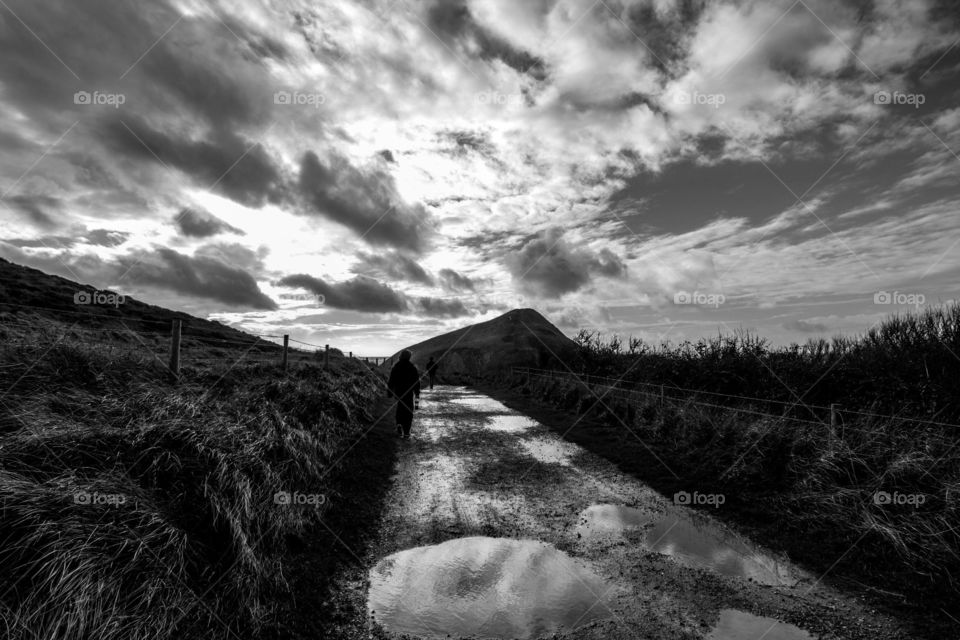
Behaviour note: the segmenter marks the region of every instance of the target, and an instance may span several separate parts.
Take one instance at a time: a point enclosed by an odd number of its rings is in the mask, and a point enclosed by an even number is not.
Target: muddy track
[[[341,586],[341,597],[353,602],[369,599],[373,614],[364,626],[376,636],[474,637],[507,632],[519,637],[560,633],[569,638],[865,638],[919,638],[907,625],[826,584],[815,574],[761,549],[722,524],[675,504],[605,460],[559,437],[544,426],[481,393],[461,387],[442,387],[424,394],[411,439],[399,442],[397,462],[377,533],[364,554],[371,578],[365,584],[354,578]]]

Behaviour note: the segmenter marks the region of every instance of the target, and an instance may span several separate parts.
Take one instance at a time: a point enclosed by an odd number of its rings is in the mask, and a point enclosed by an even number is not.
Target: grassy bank
[[[362,363],[338,358],[327,372],[313,365],[293,369],[285,378],[271,365],[243,365],[184,369],[183,381],[172,386],[162,369],[72,343],[21,345],[3,350],[0,366],[0,515],[0,575],[4,575],[4,590],[0,596],[0,629],[9,639],[70,638],[245,637],[274,630],[290,596],[292,570],[289,563],[324,526],[323,520],[342,509],[343,491],[350,488],[343,459],[356,455],[355,445],[371,425],[383,381]],[[311,550],[318,563],[344,552],[326,544]]]

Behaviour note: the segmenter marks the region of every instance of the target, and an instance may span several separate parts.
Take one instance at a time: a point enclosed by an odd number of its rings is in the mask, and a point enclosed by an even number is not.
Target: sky
[[[712,2],[693,0],[332,0],[325,2],[0,0],[0,257],[54,274],[246,329],[376,356],[518,307],[535,307],[571,337],[581,328],[671,344],[746,329],[781,344],[862,333],[889,315],[960,299],[960,12],[952,1],[787,0]]]

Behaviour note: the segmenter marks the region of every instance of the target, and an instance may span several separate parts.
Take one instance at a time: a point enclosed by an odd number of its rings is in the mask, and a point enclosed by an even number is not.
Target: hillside
[[[4,390],[0,419],[0,569],[6,587],[0,595],[0,627],[11,640],[63,639],[142,640],[157,638],[283,638],[324,637],[325,615],[297,606],[298,588],[321,594],[345,564],[334,535],[344,536],[362,554],[361,525],[372,522],[394,461],[393,433],[374,430],[374,416],[384,413],[381,376],[361,361],[332,353],[327,367],[309,358],[283,372],[275,355],[278,345],[215,323],[129,299],[116,306],[73,304],[74,293],[94,289],[0,260],[0,385]],[[165,347],[172,318],[180,318],[195,348],[185,350],[181,372],[175,380],[165,374],[164,360],[142,352]],[[259,342],[275,351],[263,360],[249,357]],[[361,487],[356,478],[379,478]]]
[[[119,297],[109,299],[123,302],[113,303],[105,298],[118,293],[78,283],[0,258],[0,324],[28,324],[38,328],[50,322],[66,323],[73,329],[83,331],[111,331],[109,339],[124,341],[133,340],[131,333],[169,334],[172,319],[181,319],[184,333],[191,336],[198,342],[210,345],[226,341],[234,343],[258,344],[265,349],[277,348],[276,344],[219,323],[142,302],[130,297]],[[98,292],[102,297],[98,301],[93,298]]]
[[[461,328],[429,339],[408,347],[413,353],[413,361],[421,370],[431,356],[441,363],[440,378],[459,375],[473,377],[489,375],[514,367],[557,367],[570,366],[576,353],[576,344],[533,308],[513,310],[491,320]],[[387,363],[396,362],[399,351]]]

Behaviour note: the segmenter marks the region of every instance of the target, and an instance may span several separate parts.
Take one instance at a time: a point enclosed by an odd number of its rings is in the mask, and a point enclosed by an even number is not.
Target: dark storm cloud
[[[127,254],[119,258],[104,258],[92,253],[72,255],[64,251],[57,255],[44,254],[40,255],[26,253],[10,244],[0,241],[0,252],[10,260],[76,281],[93,283],[101,287],[122,291],[134,286],[171,291],[193,297],[224,303],[233,307],[269,310],[276,309],[276,304],[260,290],[255,278],[246,270],[225,263],[219,259],[207,256],[188,256],[167,248],[159,248]]]
[[[80,237],[80,241],[93,245],[108,247],[118,246],[127,240],[132,234],[128,232],[115,231],[104,229],[94,229],[86,232]]]
[[[247,271],[227,264],[216,258],[205,256],[190,256],[165,248],[158,248],[155,252],[138,259],[129,257],[122,263],[129,263],[129,271],[125,266],[121,271],[121,276],[117,284],[130,283],[153,286],[192,296],[213,300],[236,306],[267,310],[277,309],[277,304],[262,292],[253,276]]]
[[[261,59],[284,57],[282,45],[225,15],[229,28],[216,16],[201,13],[185,16],[169,2],[152,2],[148,11],[134,3],[96,2],[74,3],[48,3],[29,0],[11,0],[3,20],[3,36],[0,40],[0,58],[4,59],[3,80],[10,98],[35,113],[43,110],[51,120],[60,120],[67,109],[86,109],[73,104],[73,94],[78,90],[129,93],[127,106],[140,110],[149,105],[166,114],[192,113],[202,115],[208,123],[238,123],[264,120],[270,111],[263,98],[263,80],[268,79],[268,71]]]
[[[471,315],[471,313],[460,300],[454,299],[449,300],[432,297],[421,297],[417,299],[417,307],[421,314],[431,317],[441,317],[448,318],[461,317]]]
[[[422,283],[428,285],[434,285],[434,279],[414,260],[397,252],[389,252],[381,254],[361,253],[356,254],[361,262],[352,269],[356,273],[367,274],[371,272],[394,280],[403,280]]]
[[[46,236],[34,239],[13,238],[4,240],[9,244],[21,248],[47,248],[70,247],[77,244],[88,244],[106,247],[113,247],[122,244],[131,234],[127,232],[114,231],[103,229],[93,229],[77,235],[66,235]]]
[[[441,284],[446,289],[452,291],[475,291],[475,282],[470,278],[459,273],[453,269],[445,268],[438,272]]]
[[[509,255],[506,261],[507,267],[522,290],[526,293],[543,297],[558,297],[581,288],[588,284],[593,276],[622,277],[626,274],[626,267],[616,255],[605,248],[595,255],[588,250],[572,248],[564,239],[562,230],[554,228],[541,233],[524,244],[518,252]]]
[[[629,36],[640,38],[651,53],[651,64],[664,71],[671,71],[674,64],[682,61],[688,52],[686,44],[706,6],[706,0],[680,0],[665,10],[656,6],[664,3],[656,3],[651,0],[646,0],[629,5],[624,21],[632,32]]]
[[[431,31],[448,46],[464,48],[465,43],[475,45],[482,60],[499,60],[519,72],[528,73],[539,80],[545,78],[545,67],[542,60],[528,52],[517,48],[476,22],[464,0],[438,0],[427,10],[427,24]]]
[[[394,312],[407,310],[408,302],[404,296],[390,287],[371,278],[358,276],[350,280],[338,283],[329,283],[319,278],[304,274],[297,274],[283,277],[277,284],[281,286],[304,289],[312,293],[324,296],[324,304],[330,307],[347,310],[371,312]]]
[[[430,233],[430,216],[420,204],[410,205],[402,200],[397,191],[393,177],[379,169],[361,170],[339,155],[333,153],[325,163],[312,151],[302,157],[299,180],[299,190],[309,206],[308,213],[319,215],[345,226],[360,234],[371,245],[387,246],[419,253],[425,250]]]
[[[276,202],[282,198],[282,181],[279,169],[261,145],[247,140],[232,132],[220,129],[211,130],[207,139],[194,140],[156,129],[138,118],[132,118],[128,121],[112,120],[103,129],[105,140],[113,149],[125,155],[179,169],[193,178],[201,187],[210,188],[242,204],[253,207],[262,207],[267,201]]]
[[[829,329],[826,325],[819,323],[815,323],[797,319],[789,321],[783,324],[783,327],[788,330],[805,333],[822,333],[828,331]]]
[[[173,221],[184,235],[192,237],[202,238],[224,233],[232,233],[240,235],[246,235],[243,231],[232,226],[207,211],[198,208],[186,207],[175,217]]]
[[[37,226],[50,229],[58,225],[52,214],[60,214],[63,202],[58,198],[46,195],[18,195],[6,198],[3,201],[25,216]]]

